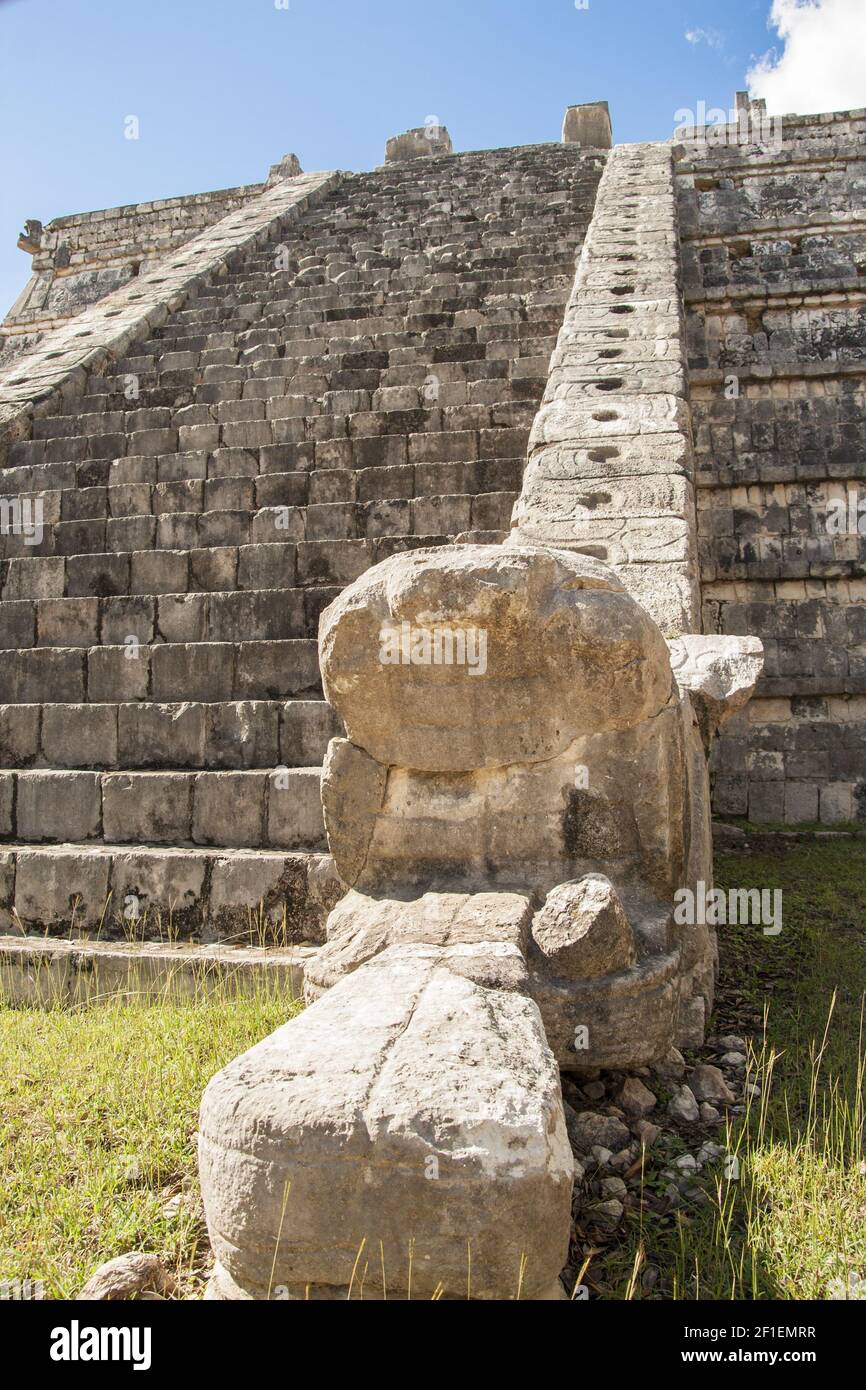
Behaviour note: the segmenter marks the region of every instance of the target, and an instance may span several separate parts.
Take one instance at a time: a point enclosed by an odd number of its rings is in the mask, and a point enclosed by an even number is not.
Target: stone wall
[[[835,822],[866,817],[866,548],[847,516],[861,498],[866,512],[866,110],[769,122],[763,128],[764,144],[740,144],[736,126],[692,135],[677,151],[681,238],[694,433],[704,632],[759,635],[764,641],[766,664],[757,699],[725,729],[715,756],[715,809],[718,814],[745,815],[758,822]]]
[[[0,368],[34,346],[42,336],[158,263],[163,257],[187,243],[192,237],[261,194],[266,184],[260,183],[192,195],[166,198],[55,218],[45,226],[29,220],[17,244],[32,256],[32,276],[0,326]]]
[[[515,535],[518,540],[580,550],[611,565],[669,638],[700,630],[692,444],[685,363],[685,330],[681,309],[677,214],[670,145],[619,145],[608,159],[548,378],[543,404],[533,426],[521,496],[515,512]]]
[[[10,522],[0,540],[0,921],[36,930],[126,931],[117,904],[147,933],[160,912],[193,936],[247,931],[317,937],[333,875],[322,845],[321,762],[339,723],[322,697],[315,639],[320,612],[369,567],[396,552],[449,545],[459,536],[506,537],[528,445],[604,162],[604,154],[551,144],[395,163],[366,174],[285,176],[50,334],[0,376],[0,460]],[[22,517],[40,515],[39,535],[14,524],[16,503]]]

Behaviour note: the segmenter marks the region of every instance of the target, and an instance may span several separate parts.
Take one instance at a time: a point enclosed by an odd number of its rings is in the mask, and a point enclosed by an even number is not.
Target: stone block
[[[276,769],[268,778],[267,836],[270,845],[276,848],[293,849],[319,849],[325,846],[325,831],[322,804],[320,768]]]
[[[51,766],[66,768],[87,768],[112,767],[116,765],[118,755],[117,710],[111,705],[87,704],[69,705],[47,704],[42,711],[42,754]]]
[[[87,694],[90,701],[104,703],[119,703],[131,701],[146,700],[150,694],[151,651],[149,647],[135,643],[127,643],[120,647],[92,647],[87,654]]]
[[[226,701],[205,706],[204,766],[214,769],[247,769],[272,767],[280,761],[279,748],[279,710],[274,704],[262,701]]]
[[[39,732],[40,710],[38,705],[0,705],[0,763],[4,767],[13,767],[26,766],[35,759],[39,748]]]
[[[110,885],[114,918],[121,917],[131,933],[142,935],[148,933],[169,941],[201,931],[206,909],[205,895],[207,862],[202,854],[166,849],[157,850],[137,849],[129,852],[117,851],[111,856]]]
[[[153,671],[152,694],[153,700],[166,702],[190,700],[212,702],[231,698],[234,672],[234,649],[230,644],[210,643],[155,646],[152,658]]]
[[[53,771],[18,773],[16,809],[16,833],[22,840],[66,842],[85,841],[99,836],[101,827],[101,799],[99,775],[91,772]]]
[[[263,771],[199,773],[195,780],[192,838],[195,843],[230,846],[255,847],[264,844],[264,827],[268,780],[269,774]]]
[[[117,712],[117,759],[122,768],[200,767],[204,753],[205,712],[202,705],[193,703],[149,703],[145,704],[121,704]]]
[[[182,773],[142,772],[128,773],[105,773],[102,780],[103,832],[106,842],[119,844],[132,842],[175,845],[189,842],[191,838],[192,796],[192,776]]]
[[[385,158],[386,164],[453,154],[453,148],[451,138],[446,128],[432,120],[423,127],[410,130],[400,135],[389,138],[386,145]]]
[[[208,1228],[220,1266],[211,1295],[226,1298],[265,1298],[272,1282],[286,1287],[290,1297],[345,1298],[373,1211],[384,1260],[388,1297],[408,1296],[405,1212],[414,1211],[412,1297],[462,1298],[494,1299],[551,1297],[567,1251],[573,1163],[565,1131],[559,1077],[534,1005],[518,991],[486,987],[472,977],[471,958],[432,947],[394,947],[348,976],[310,1009],[213,1078],[202,1100],[199,1158]]]
[[[41,848],[37,850],[19,849],[16,854],[15,893],[15,916],[26,931],[43,932],[62,932],[66,935],[98,928],[109,912],[109,856],[94,849],[77,848],[74,852]]]
[[[282,706],[280,722],[280,760],[289,767],[321,767],[330,740],[343,734],[342,722],[332,707],[322,700],[293,700]]]

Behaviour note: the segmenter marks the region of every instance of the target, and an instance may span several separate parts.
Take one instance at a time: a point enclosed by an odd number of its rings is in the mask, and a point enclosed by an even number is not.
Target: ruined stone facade
[[[763,639],[766,665],[756,701],[724,731],[715,755],[715,810],[761,822],[834,822],[866,819],[866,391],[866,111],[758,121],[759,129],[684,132],[677,170],[695,465],[703,629],[709,633],[754,633]]]
[[[570,109],[563,144],[449,155],[422,128],[391,144],[387,163],[369,174],[303,174],[289,155],[259,185],[27,226],[35,276],[3,326],[0,426],[5,498],[0,614],[0,907],[6,927],[64,933],[74,926],[115,932],[120,909],[144,925],[168,914],[182,934],[235,939],[259,927],[316,940],[341,890],[327,848],[320,793],[322,761],[341,720],[322,697],[316,640],[320,612],[373,565],[401,551],[475,541],[557,544],[609,564],[671,642],[695,633],[763,638],[768,662],[754,704],[726,724],[715,749],[715,811],[788,822],[865,816],[862,536],[827,535],[827,504],[857,486],[863,471],[864,112],[784,121],[781,150],[682,131],[669,143],[607,149],[604,103]]]

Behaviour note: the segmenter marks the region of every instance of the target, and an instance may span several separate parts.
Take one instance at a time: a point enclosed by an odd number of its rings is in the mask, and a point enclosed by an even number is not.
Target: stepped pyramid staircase
[[[43,537],[3,534],[0,630],[0,930],[114,936],[137,931],[205,940],[317,940],[340,887],[325,848],[319,766],[338,721],[321,696],[316,639],[319,614],[345,584],[397,549],[503,536],[520,487],[529,431],[540,402],[604,159],[570,145],[543,145],[414,161],[364,174],[290,180],[202,235],[213,256],[196,259],[198,237],[170,260],[160,314],[136,321],[135,280],[47,339],[0,378],[0,423],[6,430],[3,498],[42,506]],[[112,316],[143,329],[123,350],[94,355],[85,373],[72,343]],[[292,184],[314,190],[291,216],[278,213]],[[199,266],[193,289],[176,290]]]

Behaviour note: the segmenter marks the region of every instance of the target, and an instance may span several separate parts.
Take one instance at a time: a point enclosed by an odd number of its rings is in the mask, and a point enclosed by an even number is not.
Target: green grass
[[[765,937],[752,926],[720,929],[722,984],[713,1021],[714,1032],[752,1035],[754,1077],[762,1091],[742,1119],[733,1118],[726,1145],[739,1158],[739,1180],[707,1182],[708,1201],[664,1216],[645,1209],[632,1214],[623,1240],[603,1252],[593,1264],[599,1293],[608,1298],[639,1297],[647,1265],[661,1272],[649,1296],[683,1299],[821,1299],[833,1296],[835,1282],[854,1274],[866,1279],[866,1163],[864,1159],[864,994],[866,990],[866,847],[857,842],[788,844],[754,854],[720,856],[715,874],[720,887],[783,888],[783,932],[776,938]]]
[[[834,1279],[866,1274],[866,1164],[863,1151],[863,1002],[866,989],[866,845],[858,841],[786,842],[758,853],[718,857],[718,885],[784,889],[784,931],[771,939],[750,926],[721,929],[722,980],[713,1031],[752,1034],[762,1095],[726,1140],[741,1162],[739,1180],[708,1185],[708,1201],[665,1215],[645,1209],[629,1213],[623,1234],[590,1259],[586,1278],[596,1296],[617,1299],[642,1296],[647,1266],[660,1272],[648,1298],[826,1299]],[[209,1258],[196,1181],[195,1134],[200,1094],[212,1073],[294,1013],[298,1006],[289,997],[262,993],[246,998],[211,996],[189,1004],[115,999],[69,1011],[0,1007],[0,1279],[43,1279],[47,1298],[74,1296],[99,1262],[133,1249],[160,1254],[179,1280],[181,1296],[198,1297]],[[180,1193],[180,1213],[163,1210]]]
[[[725,817],[723,822],[742,829],[751,837],[777,833],[842,834],[860,836],[866,836],[866,822],[861,820],[825,823],[818,821],[812,821],[792,823],[784,822],[751,822],[744,817]]]
[[[263,992],[247,998],[211,996],[189,1003],[148,1003],[121,997],[75,1010],[0,1007],[0,1280],[42,1279],[47,1299],[73,1297],[100,1262],[131,1250],[160,1254],[179,1281],[181,1296],[201,1295],[201,1276],[210,1258],[197,1188],[195,1138],[199,1100],[209,1078],[223,1065],[292,1016],[300,1006],[287,995]],[[180,1211],[163,1210],[179,1194]]]

